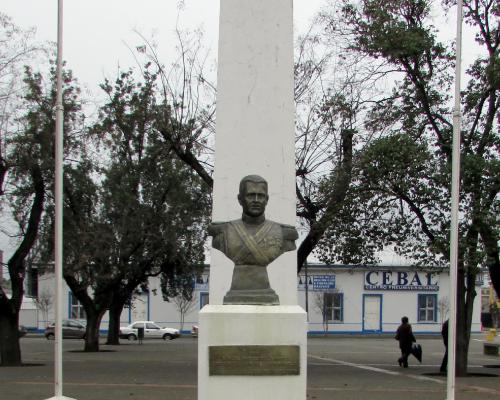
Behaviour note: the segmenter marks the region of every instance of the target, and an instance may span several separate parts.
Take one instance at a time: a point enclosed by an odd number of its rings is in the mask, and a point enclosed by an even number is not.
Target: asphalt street
[[[438,373],[444,348],[439,337],[419,339],[424,351],[422,363],[411,357],[409,369],[400,368],[397,364],[399,353],[396,341],[390,337],[320,337],[308,339],[308,371],[307,398],[321,400],[366,400],[409,400],[413,399],[446,400],[446,377]],[[183,337],[172,341],[146,340],[141,346],[136,342],[124,342],[119,346],[101,346],[102,351],[98,353],[84,353],[82,340],[64,340],[64,395],[79,400],[102,400],[117,399],[146,400],[195,400],[197,391],[197,338]],[[40,337],[26,337],[21,339],[24,367],[0,367],[0,400],[43,400],[54,396],[54,342]],[[483,355],[483,336],[477,335],[471,341],[469,356],[469,377],[457,378],[456,400],[500,399],[500,357]]]

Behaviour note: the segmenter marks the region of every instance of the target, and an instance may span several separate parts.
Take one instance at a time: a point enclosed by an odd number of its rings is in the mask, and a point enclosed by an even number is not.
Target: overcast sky
[[[178,21],[180,28],[191,29],[201,28],[204,32],[204,42],[212,51],[214,61],[217,53],[219,0],[70,0],[64,0],[64,27],[63,56],[79,81],[93,92],[98,92],[97,85],[102,82],[104,77],[114,77],[118,67],[127,68],[135,64],[128,46],[134,48],[142,44],[134,29],[149,38],[154,34],[163,60],[167,60],[175,43],[174,30]],[[12,17],[14,23],[24,28],[36,27],[38,40],[57,41],[57,0],[0,0],[0,11]],[[294,18],[297,30],[303,30],[324,0],[294,0]],[[184,4],[179,11],[179,4]]]
[[[176,43],[174,33],[177,22],[181,28],[190,30],[201,28],[204,32],[204,44],[212,50],[214,61],[217,53],[219,0],[123,0],[64,0],[64,33],[63,56],[67,64],[79,81],[86,89],[85,97],[96,98],[102,96],[98,86],[107,77],[114,79],[118,68],[127,69],[135,65],[130,49],[143,44],[134,29],[149,38],[154,34],[159,46],[161,60],[166,62],[175,54],[172,50]],[[10,16],[15,24],[23,28],[33,27],[37,29],[36,39],[40,41],[57,41],[57,0],[0,0],[0,11]],[[328,0],[294,0],[294,12],[295,34],[304,32],[314,15]],[[437,21],[441,34],[441,38],[451,39],[455,37],[455,15],[451,14],[446,17],[442,17]],[[466,63],[478,51],[470,32],[464,27],[464,45],[463,52]],[[6,249],[6,257],[11,253],[4,237],[0,233],[0,248]],[[180,2],[184,4],[179,13]]]
[[[129,49],[144,44],[133,30],[139,31],[148,38],[154,36],[161,54],[160,59],[166,62],[176,53],[172,50],[176,43],[174,32],[177,25],[184,29],[202,29],[204,33],[204,44],[211,50],[214,61],[217,53],[219,0],[64,0],[64,22],[63,57],[79,82],[86,88],[86,97],[99,98],[102,94],[98,86],[107,77],[114,79],[118,68],[126,69],[136,65]],[[15,24],[25,29],[31,27],[36,27],[36,40],[57,42],[57,0],[0,0],[0,12],[9,15]],[[303,31],[324,0],[294,0],[294,21],[297,31]],[[13,250],[6,236],[0,233],[0,249],[5,250],[5,262]],[[0,223],[5,226],[6,220],[0,217]]]

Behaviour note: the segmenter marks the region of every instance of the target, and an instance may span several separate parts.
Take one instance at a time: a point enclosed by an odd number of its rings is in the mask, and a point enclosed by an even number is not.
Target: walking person
[[[447,372],[448,352],[448,332],[449,320],[447,320],[443,323],[441,333],[443,341],[445,348],[445,353],[443,357],[442,363],[440,368],[440,372],[445,373]]]
[[[399,365],[405,368],[408,368],[408,358],[411,353],[412,347],[413,342],[417,342],[413,334],[411,325],[409,323],[408,317],[404,316],[401,320],[401,324],[398,328],[396,334],[395,339],[399,341],[399,346],[401,350],[401,356],[398,360]]]

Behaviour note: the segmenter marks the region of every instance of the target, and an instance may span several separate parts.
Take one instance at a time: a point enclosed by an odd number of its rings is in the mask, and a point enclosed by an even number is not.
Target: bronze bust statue
[[[221,251],[234,262],[235,266],[230,289],[223,299],[224,304],[279,305],[279,297],[270,286],[267,271],[267,266],[282,254],[295,249],[295,241],[298,237],[296,229],[292,226],[266,220],[264,213],[269,197],[267,183],[262,177],[255,175],[248,175],[241,180],[239,189],[238,200],[243,209],[242,219],[226,222],[215,222],[209,225],[209,235],[213,236],[212,246]]]

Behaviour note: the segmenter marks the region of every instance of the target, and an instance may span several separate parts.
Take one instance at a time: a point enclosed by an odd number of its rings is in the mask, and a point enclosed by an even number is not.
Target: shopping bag
[[[411,354],[414,355],[417,360],[421,363],[422,361],[422,348],[420,344],[415,343],[415,344],[412,345]]]

